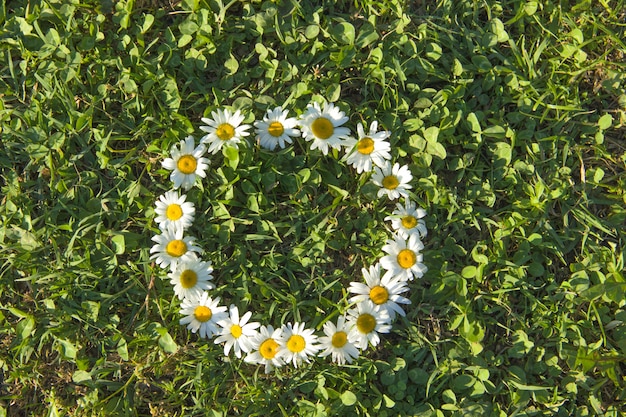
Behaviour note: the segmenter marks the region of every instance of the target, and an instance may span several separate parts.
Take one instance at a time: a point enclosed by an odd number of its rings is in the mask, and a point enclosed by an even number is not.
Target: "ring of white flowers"
[[[171,171],[173,190],[167,192],[156,201],[156,221],[161,232],[151,238],[155,243],[149,252],[159,267],[171,269],[168,274],[175,293],[181,301],[180,323],[204,339],[216,336],[214,343],[224,345],[224,353],[227,357],[230,351],[247,362],[263,365],[268,373],[276,366],[292,363],[295,367],[315,356],[324,357],[329,356],[338,364],[350,363],[371,345],[376,346],[380,341],[379,334],[389,333],[396,315],[406,315],[401,305],[411,303],[404,295],[409,290],[408,281],[422,277],[426,271],[421,252],[427,231],[423,218],[426,212],[409,199],[412,176],[408,167],[390,163],[389,131],[377,131],[377,122],[373,121],[367,134],[361,123],[357,125],[357,138],[351,137],[349,129],[343,125],[349,120],[339,108],[328,102],[322,109],[317,103],[311,103],[299,119],[288,117],[288,111],[279,107],[268,110],[263,119],[254,122],[257,144],[267,149],[283,148],[299,135],[311,143],[311,150],[319,149],[326,156],[330,148],[339,150],[344,146],[346,153],[342,160],[355,168],[358,173],[374,171],[370,181],[379,187],[378,197],[387,196],[391,201],[403,197],[404,205],[398,203],[393,213],[384,219],[390,221],[394,234],[381,249],[386,253],[376,264],[362,269],[364,282],[351,282],[348,291],[353,294],[346,314],[341,314],[335,323],[327,321],[323,324],[323,336],[318,336],[314,330],[306,328],[305,323],[286,323],[277,328],[250,321],[252,312],[240,313],[237,305],[219,306],[220,297],[212,298],[208,292],[215,287],[211,282],[213,269],[210,261],[200,260],[201,248],[195,245],[195,239],[184,234],[192,224],[195,211],[193,203],[186,201],[186,195],[179,195],[178,188],[189,190],[196,182],[197,177],[205,178],[209,160],[203,156],[206,150],[214,155],[224,146],[238,146],[249,133],[250,125],[242,124],[244,117],[240,111],[218,110],[211,112],[212,118],[201,118],[205,124],[199,128],[206,133],[197,147],[191,135],[172,148],[170,157],[162,161],[163,167]]]

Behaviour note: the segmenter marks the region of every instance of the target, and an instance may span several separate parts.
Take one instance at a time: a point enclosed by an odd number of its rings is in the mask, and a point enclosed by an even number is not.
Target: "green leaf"
[[[158,344],[161,349],[165,352],[171,354],[178,352],[178,346],[174,340],[164,327],[157,330],[161,333],[158,339]]]
[[[347,406],[351,406],[353,405],[357,402],[357,398],[355,394],[348,390],[346,390],[341,394],[340,398],[343,405]]]
[[[353,25],[347,22],[339,22],[341,23],[332,26],[331,30],[331,34],[337,42],[345,44],[350,45],[354,44],[355,38],[355,29]]]
[[[231,75],[235,74],[238,71],[239,67],[239,61],[231,54],[229,59],[225,60],[224,67],[228,70],[227,74]]]
[[[607,113],[602,116],[598,121],[598,127],[600,130],[604,130],[608,129],[612,126],[613,120],[612,115]]]
[[[84,384],[92,381],[92,377],[90,373],[86,371],[82,370],[77,370],[73,373],[72,377],[72,381],[77,384]]]

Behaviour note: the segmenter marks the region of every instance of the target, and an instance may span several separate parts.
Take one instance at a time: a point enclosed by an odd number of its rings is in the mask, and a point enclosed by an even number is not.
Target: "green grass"
[[[283,415],[287,416],[618,415],[626,408],[626,253],[626,3],[622,0],[578,1],[470,0],[319,2],[261,1],[224,3],[220,1],[3,1],[0,7],[0,416],[53,415]],[[155,199],[169,188],[168,172],[159,165],[173,144],[190,134],[200,138],[200,119],[223,105],[246,112],[249,123],[277,104],[301,113],[311,100],[335,101],[350,117],[349,125],[376,120],[391,132],[394,158],[413,170],[415,199],[428,211],[424,279],[412,281],[407,318],[353,366],[339,367],[322,358],[297,369],[287,367],[270,374],[236,359],[225,361],[220,347],[196,337],[178,324],[179,305],[163,271],[149,260]],[[253,318],[273,325],[300,319],[320,328],[326,313],[349,297],[342,288],[359,277],[360,268],[378,259],[387,234],[384,218],[394,205],[377,199],[368,181],[336,158],[309,151],[301,139],[290,149],[273,154],[248,146],[235,153],[214,156],[205,185],[189,192],[206,218],[192,229],[215,266],[219,294],[256,313]]]

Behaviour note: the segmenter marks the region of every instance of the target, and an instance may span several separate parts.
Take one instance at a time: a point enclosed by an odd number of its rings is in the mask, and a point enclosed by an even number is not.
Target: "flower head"
[[[203,292],[201,296],[184,299],[182,303],[180,312],[184,317],[180,319],[180,325],[186,325],[188,329],[194,333],[198,332],[201,338],[210,338],[218,332],[217,322],[225,318],[226,307],[219,306],[219,297],[214,300],[210,297],[207,292]]]
[[[323,111],[317,103],[308,104],[306,112],[300,117],[300,123],[303,137],[308,141],[312,141],[311,149],[319,149],[326,156],[329,148],[340,149],[344,142],[350,135],[350,129],[340,126],[349,120],[342,111],[331,103],[324,104]]]
[[[186,230],[192,223],[194,218],[195,210],[193,203],[186,201],[186,194],[180,195],[175,191],[169,191],[159,197],[159,200],[155,202],[156,206],[156,212],[157,216],[155,219],[161,230],[165,230],[169,228]]]
[[[356,169],[358,173],[371,171],[374,165],[381,167],[385,167],[385,162],[391,158],[390,151],[390,144],[385,140],[390,136],[390,131],[383,131],[377,132],[377,122],[373,121],[370,126],[369,134],[365,134],[364,129],[360,122],[357,126],[358,140],[353,138],[349,138],[345,140],[346,150],[346,155],[344,159],[347,163],[352,165]]]
[[[163,268],[170,266],[173,271],[176,267],[178,262],[192,260],[195,252],[200,253],[201,249],[194,245],[195,238],[189,236],[183,237],[183,229],[176,230],[169,227],[161,233],[152,237],[152,239],[155,243],[150,250],[151,255],[149,259],[154,259],[159,266]]]
[[[362,272],[366,282],[365,284],[358,282],[351,282],[348,291],[356,295],[350,298],[349,302],[356,303],[362,302],[369,300],[373,303],[378,310],[386,310],[391,320],[395,318],[396,313],[405,316],[405,313],[399,304],[411,304],[410,300],[400,295],[409,290],[406,282],[390,275],[385,275],[381,280],[380,273],[380,264],[378,263],[367,269],[362,267]]]
[[[309,362],[308,356],[311,355],[315,356],[320,348],[317,344],[318,337],[314,334],[314,330],[310,329],[305,329],[304,323],[299,323],[295,322],[293,326],[289,323],[283,326],[283,335],[285,343],[284,349],[280,353],[281,356],[286,363],[292,362],[296,368],[302,361]]]
[[[383,168],[375,167],[375,171],[372,177],[372,182],[380,188],[377,195],[381,197],[385,195],[392,200],[401,197],[408,198],[408,189],[413,188],[409,183],[413,178],[407,165],[400,166],[397,162],[392,166],[390,162],[387,162]]]
[[[196,175],[204,178],[206,175],[205,171],[208,167],[209,160],[201,156],[205,153],[205,146],[201,144],[195,147],[195,140],[193,136],[189,136],[179,143],[179,148],[173,146],[170,152],[172,156],[163,160],[162,166],[167,169],[173,171],[170,175],[170,179],[174,184],[174,189],[181,187],[187,191],[195,184]]]
[[[211,112],[212,119],[206,118],[201,119],[206,125],[199,128],[208,133],[201,138],[201,142],[209,145],[208,152],[212,154],[216,153],[225,145],[232,146],[237,148],[243,137],[250,134],[246,131],[252,126],[248,125],[241,125],[245,117],[241,113],[239,109],[233,114],[227,109],[218,109]]]
[[[362,350],[366,350],[370,342],[372,346],[376,346],[380,341],[379,333],[389,333],[391,329],[389,322],[390,318],[386,310],[377,310],[372,302],[368,300],[357,304],[356,307],[348,311],[349,319],[352,325],[348,338],[349,341]]]
[[[174,291],[178,298],[182,300],[186,298],[191,299],[195,297],[197,298],[201,297],[203,292],[214,288],[213,284],[208,282],[213,278],[211,274],[213,270],[210,260],[206,262],[200,260],[193,252],[189,258],[177,263],[176,265],[168,275],[170,282],[174,287]]]
[[[427,230],[426,225],[423,219],[426,215],[426,211],[420,208],[417,208],[415,204],[406,197],[404,206],[397,202],[396,208],[392,213],[392,215],[386,217],[385,220],[391,220],[393,228],[400,237],[407,239],[414,234],[421,238],[425,237],[427,234]]]
[[[232,347],[237,358],[241,358],[241,352],[247,353],[251,351],[252,345],[251,338],[257,334],[256,330],[261,325],[257,322],[248,322],[252,315],[252,312],[246,312],[240,318],[238,308],[236,305],[231,305],[229,311],[229,316],[218,323],[222,329],[220,335],[215,339],[215,343],[225,343],[224,348],[224,354],[228,355]]]
[[[284,110],[279,106],[272,110],[268,109],[262,121],[255,121],[254,124],[259,142],[262,147],[273,151],[278,146],[285,149],[285,143],[292,143],[292,137],[300,135],[300,131],[295,128],[298,122],[296,118],[288,118],[288,110]]]
[[[424,248],[423,244],[415,234],[412,234],[407,241],[396,235],[393,239],[388,239],[386,244],[381,249],[388,254],[380,259],[380,263],[383,268],[388,271],[385,273],[398,278],[401,280],[412,280],[414,277],[421,278],[428,268],[422,263],[423,255],[419,252]]]
[[[359,351],[355,345],[348,340],[348,336],[350,331],[349,323],[346,322],[346,316],[340,316],[337,321],[336,325],[331,322],[324,323],[323,329],[325,336],[319,338],[320,347],[325,350],[318,355],[322,357],[332,355],[333,362],[340,364],[350,363],[359,356]]]
[[[270,325],[266,327],[262,325],[257,333],[251,337],[251,350],[244,359],[245,362],[265,365],[265,372],[270,373],[274,366],[281,367],[284,363],[279,353],[284,347],[284,339],[281,328],[275,329]]]

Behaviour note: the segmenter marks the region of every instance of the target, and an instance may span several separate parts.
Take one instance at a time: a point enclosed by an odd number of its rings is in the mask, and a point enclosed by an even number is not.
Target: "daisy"
[[[217,323],[226,317],[226,307],[219,306],[219,297],[213,300],[205,290],[200,297],[195,297],[184,299],[181,304],[180,314],[185,315],[180,320],[181,325],[187,324],[187,328],[194,333],[198,332],[201,338],[211,338],[214,334],[218,333],[218,328]]]
[[[379,345],[380,340],[379,333],[389,333],[392,327],[389,323],[390,318],[386,310],[377,310],[371,301],[365,301],[356,305],[356,307],[348,311],[349,319],[353,324],[348,335],[348,340],[361,350],[367,349],[369,342],[373,346]]]
[[[392,215],[386,217],[385,220],[390,220],[392,223],[392,227],[397,234],[404,239],[408,239],[412,234],[416,234],[420,238],[427,236],[427,230],[423,218],[426,214],[426,211],[420,208],[416,208],[416,205],[407,198],[405,198],[405,205],[403,206],[399,203],[396,204],[396,208],[392,213]]]
[[[189,190],[195,183],[196,175],[204,178],[206,175],[205,171],[208,167],[209,160],[201,156],[205,153],[205,146],[201,144],[194,148],[195,140],[192,136],[188,136],[185,140],[180,142],[178,148],[174,145],[171,150],[171,158],[167,158],[162,161],[162,166],[166,169],[173,171],[170,175],[170,179],[174,184],[174,190],[182,186],[185,190]]]
[[[199,128],[208,134],[201,138],[201,143],[206,143],[209,145],[208,152],[214,154],[218,152],[224,145],[229,145],[237,148],[243,137],[250,134],[246,131],[252,126],[248,125],[241,125],[245,117],[241,113],[239,109],[233,114],[227,109],[224,110],[218,109],[211,112],[212,119],[208,118],[201,118],[202,122],[206,123],[209,126],[202,126]]]
[[[279,106],[272,110],[268,109],[262,121],[255,121],[254,124],[259,142],[262,147],[273,151],[277,145],[281,148],[285,148],[285,143],[292,143],[292,137],[300,135],[300,131],[294,128],[298,123],[296,118],[287,118],[288,110],[284,110]]]
[[[252,346],[251,339],[256,333],[256,329],[261,325],[257,322],[248,322],[252,314],[251,312],[246,312],[243,316],[239,317],[238,306],[231,305],[229,311],[229,316],[218,323],[222,329],[220,334],[215,340],[216,344],[225,342],[224,349],[224,355],[228,355],[232,347],[237,358],[241,358],[241,352],[247,353],[250,352]]]
[[[402,280],[412,280],[414,277],[421,278],[428,268],[422,263],[423,255],[419,252],[424,248],[423,244],[416,234],[412,234],[407,241],[396,235],[393,240],[388,238],[387,243],[381,249],[388,254],[380,259],[380,264],[387,272],[385,275],[389,274]]]
[[[205,290],[209,290],[214,288],[213,284],[208,281],[214,277],[210,274],[213,272],[210,261],[205,262],[198,259],[198,257],[192,252],[192,256],[187,259],[176,264],[176,266],[168,275],[170,282],[174,287],[174,291],[180,300],[187,298],[200,297]]]
[[[345,316],[340,316],[337,321],[336,325],[331,322],[324,323],[323,330],[326,336],[320,337],[319,341],[321,348],[325,349],[319,356],[324,357],[332,354],[332,361],[343,366],[346,362],[350,363],[359,356],[359,351],[356,346],[348,340],[348,336],[350,329],[346,320]]]
[[[285,347],[279,354],[286,363],[293,362],[293,364],[296,368],[302,361],[309,362],[308,355],[316,355],[320,348],[317,344],[318,337],[312,333],[315,331],[311,329],[305,329],[305,324],[296,322],[293,326],[289,323],[283,326],[283,334],[285,342]]]
[[[372,170],[373,164],[383,168],[387,159],[388,161],[391,157],[389,152],[391,148],[389,143],[385,140],[390,136],[391,132],[387,131],[377,132],[377,122],[373,121],[370,126],[369,134],[365,134],[364,129],[361,123],[357,123],[357,131],[359,139],[349,138],[345,140],[346,150],[346,155],[344,159],[347,163],[352,165],[357,171],[357,173],[368,172]]]
[[[281,367],[284,363],[279,353],[284,347],[284,340],[281,327],[275,330],[270,326],[261,326],[258,332],[250,339],[251,345],[251,349],[244,360],[245,362],[265,365],[265,372],[270,373],[274,366]]]
[[[155,259],[157,264],[163,268],[170,266],[173,271],[178,262],[190,260],[194,256],[194,252],[200,253],[202,249],[194,245],[195,239],[192,237],[183,237],[183,230],[169,228],[158,235],[153,236],[152,239],[155,243],[150,250],[151,255],[149,259]]]
[[[406,282],[390,275],[385,275],[381,280],[380,273],[380,264],[377,263],[368,269],[362,267],[362,271],[366,284],[358,282],[351,282],[348,291],[357,294],[348,300],[352,303],[358,303],[370,300],[375,306],[377,310],[386,310],[391,320],[395,318],[396,313],[405,316],[405,313],[399,304],[411,304],[410,300],[400,295],[409,290]]]
[[[349,120],[342,111],[331,103],[325,104],[322,111],[317,103],[313,103],[308,105],[305,113],[301,116],[300,123],[302,130],[302,136],[308,141],[312,141],[311,150],[318,149],[325,155],[328,153],[328,148],[340,149],[344,142],[350,135],[350,129],[340,126]]]
[[[179,229],[186,230],[193,222],[195,211],[194,205],[190,202],[186,202],[186,194],[179,196],[177,191],[169,191],[159,197],[159,201],[155,201],[157,217],[155,219],[161,230],[165,230],[171,227],[175,229]]]
[[[377,195],[379,197],[386,195],[392,200],[401,197],[408,198],[408,189],[413,188],[409,183],[413,178],[407,165],[400,166],[397,162],[392,166],[388,160],[383,168],[375,167],[375,171],[372,177],[372,182],[377,186],[381,187]]]

